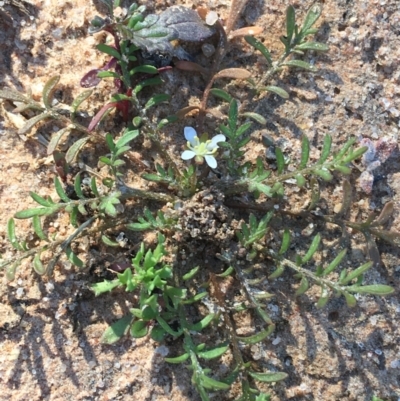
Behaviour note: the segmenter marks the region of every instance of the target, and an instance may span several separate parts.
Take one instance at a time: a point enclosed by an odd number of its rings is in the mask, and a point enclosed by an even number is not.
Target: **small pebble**
[[[273,345],[277,345],[281,342],[281,338],[280,337],[276,337],[272,342]]]
[[[202,45],[202,51],[205,57],[209,58],[210,57],[215,53],[215,47],[211,44],[206,44],[206,43]]]

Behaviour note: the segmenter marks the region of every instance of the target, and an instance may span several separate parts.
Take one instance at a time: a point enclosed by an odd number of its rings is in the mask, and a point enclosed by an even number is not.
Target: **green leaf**
[[[185,281],[192,279],[198,272],[200,270],[200,266],[196,266],[196,267],[190,270],[189,272],[182,276],[182,280]]]
[[[106,78],[110,78],[119,79],[121,78],[119,74],[115,72],[111,71],[100,71],[97,73],[97,77],[102,79]]]
[[[122,58],[120,53],[114,48],[103,43],[101,43],[96,46],[96,47],[98,50],[111,56],[119,60]]]
[[[107,145],[111,152],[113,152],[115,149],[115,145],[112,137],[110,133],[107,133],[105,137],[105,138]]]
[[[326,45],[322,43],[316,42],[305,42],[301,44],[296,46],[295,49],[295,50],[299,50],[304,51],[310,50],[322,52],[326,52],[329,51],[329,46]]]
[[[249,184],[249,191],[251,192],[258,191],[263,193],[267,196],[271,198],[273,194],[271,190],[271,187],[264,184],[252,181]]]
[[[28,98],[18,92],[8,88],[3,88],[5,89],[0,90],[0,98],[18,102],[25,103],[30,103],[31,99]]]
[[[189,326],[189,330],[199,332],[205,328],[212,322],[216,315],[212,313],[210,313],[199,322]]]
[[[117,247],[119,246],[118,242],[114,241],[113,241],[105,235],[102,235],[101,240],[102,238],[103,243],[109,246],[113,247]]]
[[[199,293],[198,293],[194,296],[184,301],[182,301],[182,304],[192,304],[197,302],[203,298],[207,297],[208,295],[208,293],[206,292],[201,292]]]
[[[8,281],[11,281],[15,279],[15,276],[16,270],[19,266],[20,265],[20,261],[18,260],[12,264],[7,270],[6,273],[6,277]]]
[[[318,203],[320,199],[320,189],[318,181],[315,177],[311,177],[310,182],[311,196],[311,200],[308,210],[313,210]]]
[[[35,256],[33,262],[33,267],[36,273],[40,275],[44,275],[45,274],[47,269],[46,268],[43,264],[40,259],[40,252],[38,252]]]
[[[125,335],[128,331],[130,326],[133,321],[134,317],[130,314],[125,316],[116,322],[106,329],[102,336],[100,341],[105,344],[112,344],[116,342]]]
[[[352,271],[344,278],[340,280],[340,284],[343,285],[345,285],[351,282],[351,281],[359,276],[364,273],[373,266],[373,262],[369,261],[356,269]]]
[[[260,51],[268,62],[269,66],[272,66],[273,63],[271,55],[268,49],[259,41],[252,36],[245,36],[245,39],[247,43],[248,43],[255,48],[255,49]]]
[[[17,250],[21,251],[23,250],[16,237],[15,230],[15,222],[13,218],[12,218],[8,220],[7,227],[7,235],[8,239],[13,247]]]
[[[92,191],[95,195],[96,197],[100,197],[100,196],[97,186],[96,182],[95,177],[93,177],[91,178],[90,187]]]
[[[304,20],[302,28],[302,32],[306,32],[306,31],[310,30],[315,23],[317,21],[321,14],[321,7],[318,5],[313,5],[309,10]]]
[[[139,128],[141,125],[143,120],[140,116],[136,116],[132,119],[132,123],[135,128]]]
[[[304,176],[300,174],[297,174],[295,177],[297,185],[300,187],[302,187],[306,184],[306,180]]]
[[[272,333],[274,329],[274,325],[270,325],[267,329],[260,332],[254,335],[246,337],[237,336],[237,339],[242,342],[246,344],[255,344],[259,342],[260,342],[266,338]]]
[[[346,302],[349,307],[354,307],[356,304],[356,298],[352,295],[345,291],[343,291],[342,294],[344,295]]]
[[[58,144],[62,137],[63,136],[70,131],[71,131],[72,127],[70,126],[68,126],[52,134],[51,139],[48,145],[47,150],[47,154],[50,155],[55,151]]]
[[[229,128],[232,133],[236,131],[236,127],[238,115],[238,105],[236,100],[234,98],[230,103],[230,105],[228,115],[228,120]]]
[[[304,169],[307,165],[309,159],[310,147],[309,141],[306,135],[303,135],[302,137],[301,152],[301,159],[298,169]]]
[[[56,212],[63,207],[62,203],[61,205],[54,205],[50,207],[36,208],[29,209],[15,213],[14,217],[19,219],[23,219],[30,218],[36,215],[41,216],[50,215]]]
[[[231,102],[233,98],[232,97],[230,94],[223,90],[215,88],[212,88],[210,91],[211,94],[229,103]]]
[[[156,77],[150,78],[143,81],[138,84],[134,89],[134,93],[137,94],[141,91],[144,87],[154,85],[161,85],[162,83],[162,81],[160,77],[158,76]]]
[[[165,361],[169,363],[176,364],[177,364],[181,363],[185,361],[189,358],[189,354],[187,353],[186,353],[179,356],[170,358],[164,358]]]
[[[81,184],[81,177],[80,173],[78,173],[75,178],[74,184],[74,188],[75,192],[79,199],[85,199],[85,198],[82,191]]]
[[[270,279],[274,279],[279,277],[283,274],[285,269],[284,266],[280,265],[278,265],[278,266],[274,272],[267,277]]]
[[[285,167],[285,163],[284,156],[281,149],[278,147],[276,147],[275,150],[276,159],[277,163],[277,172],[279,175],[282,174],[283,171]]]
[[[140,65],[130,70],[130,74],[132,75],[139,72],[139,73],[154,74],[158,74],[158,72],[157,68],[151,65]]]
[[[351,162],[357,159],[363,155],[368,149],[366,146],[359,148],[354,151],[350,152],[351,153],[342,159],[342,163],[346,164]]]
[[[121,284],[119,279],[115,279],[111,281],[105,280],[102,282],[93,284],[89,287],[94,291],[96,297],[97,296],[103,293],[112,291],[113,289],[117,287]]]
[[[216,358],[224,354],[229,348],[229,345],[223,344],[215,347],[211,349],[204,351],[198,352],[197,355],[202,358],[207,360]]]
[[[73,113],[75,113],[79,107],[84,101],[90,97],[93,92],[93,89],[88,89],[90,90],[86,90],[77,96],[72,103],[71,106]]]
[[[142,222],[140,223],[130,223],[126,225],[126,228],[133,231],[144,231],[152,227],[152,224],[148,222]]]
[[[329,170],[323,168],[321,169],[315,169],[313,173],[320,177],[324,180],[327,181],[331,181],[333,177]]]
[[[150,334],[150,338],[154,341],[158,342],[162,342],[165,338],[167,334],[163,328],[158,325],[155,325],[151,330]]]
[[[287,8],[286,13],[286,37],[288,42],[291,43],[295,28],[295,11],[293,6],[289,5]]]
[[[262,373],[250,371],[248,371],[248,374],[256,380],[258,381],[271,383],[269,382],[275,382],[283,380],[287,378],[288,376],[289,375],[283,372],[276,372]]]
[[[323,147],[322,147],[320,159],[319,159],[317,164],[322,164],[326,161],[330,154],[332,142],[332,138],[330,135],[326,135],[324,138]]]
[[[321,237],[319,233],[314,237],[309,249],[306,254],[301,260],[301,264],[305,264],[306,263],[310,260],[317,250],[321,239]]]
[[[168,116],[160,121],[157,127],[159,130],[168,124],[172,123],[178,120],[178,117],[174,115],[170,116]]]
[[[52,108],[52,94],[54,90],[55,86],[56,86],[60,79],[60,76],[54,76],[48,80],[44,86],[42,93],[43,101],[44,104],[47,110]]]
[[[138,321],[136,321],[132,324],[130,332],[132,337],[135,338],[141,338],[147,335],[148,331],[148,327],[147,322],[140,320]]]
[[[175,337],[179,337],[182,333],[183,332],[182,329],[181,329],[177,331],[173,330],[164,319],[159,316],[155,319],[157,319],[157,321],[164,330],[172,336]]]
[[[84,262],[72,251],[70,246],[68,246],[65,251],[68,259],[71,263],[81,269],[84,267]]]
[[[217,274],[218,277],[222,277],[223,278],[229,276],[234,272],[234,268],[231,266],[229,266],[228,269],[227,269],[223,272],[221,274]]]
[[[71,202],[71,201],[65,192],[59,179],[56,175],[54,178],[54,183],[56,191],[58,195],[63,202],[67,203]]]
[[[230,385],[216,380],[209,377],[203,374],[201,376],[201,384],[204,388],[212,390],[228,390],[230,387]]]
[[[266,90],[267,91],[273,93],[284,99],[288,99],[289,98],[289,94],[283,89],[279,87],[270,85],[262,88]]]
[[[24,126],[19,129],[18,132],[19,135],[23,135],[29,132],[33,127],[35,125],[39,122],[46,119],[50,118],[54,118],[52,112],[48,111],[49,112],[44,112],[36,116],[29,119]]]
[[[50,201],[44,198],[33,192],[30,192],[30,195],[34,201],[35,201],[41,205],[46,207],[54,205]]]
[[[318,69],[314,66],[302,60],[288,60],[282,64],[283,66],[300,68],[303,69],[313,72],[316,72],[317,70]]]
[[[150,98],[147,102],[145,106],[145,109],[147,109],[154,106],[166,101],[170,99],[170,95],[164,94],[158,94],[160,95],[155,95]]]
[[[251,112],[243,112],[245,113],[241,113],[241,117],[246,117],[252,119],[258,123],[262,125],[266,125],[267,121],[263,116],[257,113]]]
[[[127,95],[118,93],[112,95],[111,99],[116,102],[127,101],[131,100],[131,97]]]
[[[316,305],[318,309],[320,309],[324,307],[327,303],[329,299],[329,293],[325,286],[321,287],[321,294]]]
[[[65,157],[67,164],[71,164],[76,158],[79,152],[90,139],[90,137],[85,137],[76,141],[68,150]]]
[[[43,240],[48,241],[48,239],[45,233],[44,233],[42,229],[40,217],[36,215],[37,216],[33,216],[33,220],[32,222],[34,231],[39,238]]]
[[[343,146],[340,150],[335,156],[334,160],[337,161],[341,160],[346,153],[356,141],[356,138],[352,137],[354,138],[350,138]]]
[[[78,220],[77,222],[79,211],[77,206],[76,206],[68,205],[65,210],[70,213],[70,224],[74,227],[78,227]],[[68,208],[71,206],[72,206],[72,208],[70,212],[69,212]]]
[[[347,287],[346,290],[353,292],[370,294],[373,295],[385,296],[394,293],[394,289],[391,287],[387,285],[375,284],[377,285],[356,286],[351,287]]]
[[[299,288],[297,290],[296,289],[295,296],[299,296],[303,294],[308,290],[309,286],[309,284],[307,279],[304,275],[301,280]]]
[[[331,273],[336,267],[340,264],[347,252],[347,250],[345,249],[341,251],[340,252],[330,264],[323,270],[322,274],[324,277]]]

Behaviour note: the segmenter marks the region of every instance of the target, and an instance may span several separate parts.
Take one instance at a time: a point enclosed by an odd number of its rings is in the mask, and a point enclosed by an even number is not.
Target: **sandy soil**
[[[68,265],[56,270],[52,278],[42,278],[33,273],[29,262],[18,268],[15,281],[9,282],[3,277],[0,284],[0,400],[113,400],[168,401],[200,400],[190,383],[190,373],[182,366],[168,365],[163,360],[164,355],[176,355],[179,349],[178,343],[158,344],[147,338],[138,340],[126,339],[112,346],[101,345],[99,340],[107,325],[123,315],[130,302],[123,292],[95,298],[87,285],[95,280],[95,269],[78,273]],[[317,40],[329,44],[330,52],[310,58],[319,68],[318,74],[298,73],[285,76],[281,84],[291,95],[289,102],[271,97],[262,100],[258,109],[268,120],[267,127],[260,128],[251,135],[257,138],[267,132],[286,150],[299,149],[301,133],[307,135],[315,147],[328,132],[339,145],[350,135],[375,141],[384,137],[398,142],[400,107],[400,3],[395,0],[348,1],[340,0],[325,0]],[[389,284],[396,289],[395,294],[386,298],[360,296],[356,308],[348,309],[342,299],[331,300],[325,309],[317,310],[314,305],[316,293],[294,299],[290,281],[280,280],[273,284],[276,296],[268,305],[268,311],[278,327],[271,338],[248,350],[256,366],[286,371],[290,377],[270,388],[273,400],[369,401],[374,394],[388,401],[400,400],[400,302],[399,293],[400,271],[399,250],[379,242],[383,265],[367,275],[368,280]],[[104,11],[99,1],[30,0],[25,3],[29,16],[16,7],[20,1],[0,7],[0,88],[11,87],[39,98],[44,84],[53,75],[61,75],[57,99],[65,104],[82,91],[78,82],[88,70],[102,65],[106,59],[94,50],[102,35],[87,35],[88,21]],[[54,195],[53,184],[54,170],[45,148],[37,139],[39,135],[50,135],[59,128],[53,123],[42,126],[30,136],[19,136],[16,131],[23,122],[22,117],[10,115],[3,106],[0,115],[0,250],[5,260],[14,253],[6,239],[6,221],[17,211],[34,205],[27,193],[34,191],[43,196]],[[388,200],[394,200],[395,212],[389,226],[400,231],[400,154],[397,149],[374,174],[376,179],[370,196],[364,193],[355,174],[353,183],[357,193],[354,214],[364,218],[370,210],[380,210]],[[281,47],[278,37],[283,33],[286,2],[275,0],[250,0],[239,24],[256,24],[265,28],[261,37],[275,56]],[[194,102],[202,83],[200,77],[173,71],[165,75],[166,90],[175,90],[172,105],[175,110]],[[257,75],[263,70],[263,60],[240,40],[230,54],[228,66],[246,66]],[[192,124],[188,120],[166,132],[166,146],[178,155],[183,143],[182,126]],[[113,86],[101,84],[85,107],[92,115],[108,98]],[[146,1],[154,10],[162,10],[165,5],[181,4],[191,7],[193,2],[186,0]],[[361,264],[364,250],[359,237],[351,251],[351,262]],[[230,0],[204,2],[224,17],[230,5]],[[327,204],[333,205],[340,200],[340,181],[325,194]],[[215,393],[213,400],[233,400],[238,394],[238,388],[234,386],[229,393]],[[312,1],[292,1],[299,14],[303,16]],[[250,159],[265,153],[261,143],[250,149]],[[68,233],[67,221],[62,220],[53,227],[62,234]],[[295,209],[305,203],[301,193],[292,193]],[[18,233],[29,232],[29,221],[18,221]],[[224,362],[214,367],[217,373],[223,375]],[[243,321],[241,329],[245,332],[251,321]],[[81,249],[88,249],[94,244],[84,243]],[[306,231],[306,224],[297,230]]]

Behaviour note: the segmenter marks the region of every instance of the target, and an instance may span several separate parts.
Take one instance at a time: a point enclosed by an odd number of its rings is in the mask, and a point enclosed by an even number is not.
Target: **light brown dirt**
[[[158,344],[146,338],[138,340],[126,339],[112,346],[101,345],[99,340],[106,326],[120,317],[131,305],[125,294],[118,293],[95,298],[86,286],[92,280],[91,273],[57,268],[53,278],[41,278],[34,274],[28,262],[18,269],[14,282],[9,282],[3,277],[0,286],[0,400],[86,400],[109,400],[168,401],[200,400],[190,383],[190,373],[183,366],[167,365],[162,356],[179,353],[179,343]],[[348,309],[342,299],[332,299],[324,310],[317,310],[314,305],[316,292],[295,300],[291,286],[282,277],[270,286],[276,290],[276,298],[268,304],[268,310],[277,327],[271,338],[250,349],[249,354],[262,370],[273,368],[289,373],[289,379],[270,387],[273,400],[369,401],[374,394],[387,401],[400,400],[400,301],[399,296],[400,262],[398,249],[379,243],[383,264],[367,276],[369,280],[389,284],[396,289],[395,295],[385,298],[360,296],[356,308]],[[287,151],[300,149],[300,134],[306,134],[314,146],[320,144],[324,134],[332,134],[335,144],[342,144],[348,136],[365,137],[374,140],[387,136],[398,142],[400,107],[400,3],[394,0],[346,1],[325,0],[317,39],[330,45],[330,52],[310,58],[320,68],[317,74],[298,72],[284,76],[282,85],[292,96],[286,103],[273,96],[261,101],[258,111],[268,119],[267,127],[251,134],[259,140],[262,133],[268,133]],[[31,0],[26,2],[31,19],[12,4],[3,6],[0,12],[0,88],[9,87],[25,92],[29,90],[38,99],[45,82],[54,75],[61,75],[59,100],[67,105],[80,92],[79,79],[90,69],[101,66],[107,60],[94,49],[103,35],[87,36],[89,19],[104,11],[99,2],[79,1]],[[7,221],[15,212],[33,206],[28,191],[54,196],[52,163],[35,135],[20,137],[16,131],[23,121],[2,108],[0,119],[0,248],[4,260],[14,255],[4,233]],[[400,230],[400,157],[397,149],[378,171],[371,195],[367,196],[354,180],[357,194],[355,213],[365,217],[370,210],[380,210],[387,201],[393,200],[396,207],[390,228]],[[256,24],[265,28],[261,37],[275,56],[282,48],[278,38],[283,32],[286,1],[250,0],[240,24]],[[176,91],[171,104],[175,110],[196,102],[202,78],[174,71],[166,75],[166,90]],[[257,75],[264,69],[263,60],[245,44],[238,42],[230,55],[233,66],[247,66]],[[84,108],[92,115],[108,98],[113,86],[102,84]],[[183,143],[182,124],[169,129],[164,142],[177,156]],[[225,17],[231,1],[210,1],[204,3]],[[181,4],[192,7],[192,1],[145,2],[158,11],[168,5]],[[360,264],[364,257],[359,237],[352,251],[352,262]],[[336,190],[324,193],[330,206],[340,201],[340,184]],[[228,394],[216,393],[212,400],[234,400],[238,390],[235,386]],[[292,1],[299,15],[303,16],[311,1]],[[261,144],[250,149],[248,158],[265,155]],[[18,221],[18,233],[29,233],[29,221]],[[301,191],[294,199],[293,209],[300,208],[305,200]],[[69,222],[61,220],[54,229],[67,233]],[[44,135],[56,131],[58,126],[50,124],[43,128]],[[226,360],[216,367],[216,372],[223,376]],[[240,329],[245,333],[252,323],[244,320]],[[243,85],[239,84],[236,96],[241,97]],[[194,120],[186,119],[183,125],[192,125]]]

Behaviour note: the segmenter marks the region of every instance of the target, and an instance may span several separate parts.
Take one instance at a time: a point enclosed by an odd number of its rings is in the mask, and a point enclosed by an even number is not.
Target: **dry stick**
[[[219,69],[221,63],[228,50],[227,48],[228,42],[226,33],[220,21],[216,21],[216,27],[219,34],[219,41],[210,75],[211,77],[204,91],[199,111],[199,117],[198,132],[204,132],[204,119],[205,117],[208,98],[210,91],[214,82],[215,76]]]
[[[198,128],[200,133],[204,131],[204,120],[206,112],[208,96],[214,82],[214,78],[218,71],[221,63],[228,50],[228,36],[235,24],[240,14],[247,2],[247,0],[232,0],[231,10],[227,20],[226,28],[224,28],[219,20],[215,24],[217,30],[219,34],[219,41],[210,75],[211,77],[204,92],[199,112],[199,123]]]
[[[226,23],[226,34],[228,37],[231,31],[234,27],[242,11],[248,0],[232,0],[231,5],[231,10]]]

